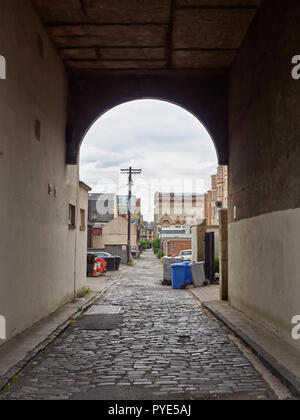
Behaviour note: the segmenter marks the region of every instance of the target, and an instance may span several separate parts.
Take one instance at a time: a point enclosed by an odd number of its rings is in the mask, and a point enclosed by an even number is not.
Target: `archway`
[[[104,75],[100,78],[92,74],[79,76],[75,73],[71,77],[69,100],[66,159],[68,164],[77,164],[81,144],[89,129],[100,116],[122,104],[142,99],[151,99],[162,100],[178,106],[186,110],[196,117],[206,128],[214,142],[218,158],[219,165],[228,165],[228,111],[227,78],[222,74],[177,74],[171,75],[153,74],[141,75],[126,74],[118,75],[110,74]]]
[[[173,144],[172,137],[174,134],[166,134],[165,130],[161,137],[167,137],[167,152],[165,156],[165,166],[168,166],[168,162],[172,161],[172,156],[177,154],[180,162],[180,157],[184,162],[185,158],[184,153],[186,149],[190,149],[191,153],[186,159],[190,159],[188,165],[192,170],[194,178],[201,177],[201,169],[198,165],[201,160],[201,148],[203,145],[200,140],[200,132],[205,134],[205,140],[209,145],[214,156],[213,157],[215,167],[207,168],[207,180],[215,171],[217,163],[215,146],[210,135],[206,129],[193,114],[179,106],[166,101],[142,100],[127,102],[108,111],[100,116],[89,129],[82,145],[83,150],[89,141],[95,150],[88,154],[83,153],[83,159],[89,159],[89,164],[91,167],[91,161],[97,161],[97,172],[101,166],[101,158],[105,172],[103,176],[108,174],[107,167],[114,162],[116,172],[130,162],[130,165],[145,168],[145,165],[136,160],[131,162],[131,157],[129,152],[132,142],[134,147],[141,147],[144,137],[142,132],[150,128],[143,125],[145,120],[140,121],[142,115],[138,111],[142,108],[145,115],[144,119],[150,119],[153,126],[157,126],[157,120],[153,123],[151,114],[148,108],[143,109],[143,105],[158,104],[167,108],[171,116],[175,110],[189,116],[188,123],[199,127],[199,135],[199,139],[193,143],[185,142],[185,125],[180,132],[181,137],[179,142]],[[171,218],[163,209],[155,221],[155,224],[163,227],[174,228],[172,232],[177,232],[184,235],[184,231],[183,227],[188,223],[189,217],[182,217],[181,213],[177,214],[173,209],[174,214]],[[134,139],[126,135],[126,124],[131,130],[135,119],[139,121],[137,133],[133,134],[140,137],[140,143],[136,144]],[[169,118],[175,126],[180,127],[180,121],[176,113],[173,118]],[[202,223],[204,215],[195,218],[191,217],[193,224]],[[170,200],[178,201],[177,206],[181,206],[182,197],[174,197],[174,193]],[[92,187],[94,187],[92,178],[86,179],[81,175],[84,181]],[[127,211],[122,208],[117,214],[126,218]],[[195,206],[197,197],[190,197],[190,203],[191,207]],[[98,188],[97,193],[106,193],[105,188]],[[170,177],[173,178],[177,172],[170,169]],[[206,183],[206,188],[202,192],[202,204],[203,202],[203,193],[211,187]],[[147,150],[143,147],[141,154],[147,154]],[[113,130],[123,134],[112,135]],[[151,136],[156,139],[157,135],[151,131]],[[115,149],[113,154],[110,150],[113,144]],[[171,121],[167,121],[166,126],[169,127]],[[155,140],[150,144],[155,148]],[[110,154],[105,153],[108,146]],[[189,134],[187,129],[186,136],[188,140]],[[131,114],[124,111],[130,109]],[[163,111],[159,108],[158,115]],[[158,152],[163,152],[160,148]],[[158,166],[160,162],[155,162]],[[115,112],[117,116],[113,117]],[[158,172],[161,174],[159,167]],[[189,192],[192,192],[192,187]],[[174,192],[169,190],[170,193]]]

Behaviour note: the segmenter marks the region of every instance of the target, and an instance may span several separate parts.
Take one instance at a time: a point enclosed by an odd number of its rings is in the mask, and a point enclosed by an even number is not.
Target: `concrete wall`
[[[114,256],[118,256],[121,257],[121,263],[123,264],[127,264],[127,246],[125,245],[107,245],[104,250]]]
[[[89,190],[80,184],[78,186],[77,213],[76,240],[76,253],[75,288],[76,292],[85,289],[87,286],[86,282],[87,264],[87,234],[88,212],[88,194]],[[81,210],[85,211],[84,212],[85,218],[84,228],[81,224]]]
[[[200,261],[205,261],[205,235],[207,228],[206,224],[201,224],[203,225],[195,225],[191,227],[192,241],[192,259],[195,261],[202,262]]]
[[[76,231],[68,228],[68,210],[69,202],[76,204],[76,187],[78,179],[78,168],[65,166],[65,135],[67,100],[67,81],[63,66],[36,15],[29,0],[1,0],[0,27],[0,52],[7,60],[7,80],[0,80],[0,194],[1,198],[0,215],[0,314],[6,317],[8,339],[35,323],[74,297],[74,287],[75,241]],[[48,184],[57,185],[57,197],[48,194]],[[39,132],[36,120],[40,121],[41,135],[38,141],[35,131]],[[40,38],[43,42],[43,56],[40,55],[41,45]]]
[[[205,261],[205,233],[209,233],[213,232],[215,237],[215,258],[219,258],[220,251],[219,228],[218,226],[208,226],[203,224],[201,225],[195,225],[191,227],[192,237],[192,256],[193,260],[198,261]]]
[[[94,236],[93,240],[93,244],[94,248],[104,249],[106,245],[127,245],[128,239],[128,224],[127,220],[121,217],[119,217],[102,226],[102,236]],[[131,244],[132,248],[136,249],[137,245],[137,228],[135,224],[131,224]]]
[[[220,299],[228,301],[228,209],[221,209],[219,212],[219,220],[220,224],[219,229],[219,258],[220,262],[219,266],[220,282]]]
[[[218,258],[220,257],[220,249],[219,226],[208,226],[207,229],[207,233],[214,233],[215,245],[215,257]]]
[[[300,117],[300,82],[292,79],[291,74],[291,58],[300,51],[300,34],[299,29],[300,13],[299,0],[264,0],[233,66],[230,76],[229,118],[230,122],[229,137],[230,164],[229,237],[229,295],[231,304],[265,325],[269,326],[300,350],[300,341],[291,340],[292,316],[300,314],[300,266],[299,260],[300,238]],[[233,209],[235,205],[237,210],[237,220],[233,220]]]
[[[102,251],[110,254],[113,256],[117,256],[121,257],[121,263],[123,264],[127,264],[127,245],[108,245],[103,248],[97,248],[89,249],[90,252]]]
[[[229,286],[230,302],[237,308],[247,312],[250,316],[265,324],[286,339],[291,340],[292,318],[299,313],[300,289],[299,275],[300,271],[299,246],[300,235],[300,209],[270,213],[233,224],[229,226],[230,252],[229,268],[230,276],[230,282]],[[300,342],[291,341],[295,345]]]

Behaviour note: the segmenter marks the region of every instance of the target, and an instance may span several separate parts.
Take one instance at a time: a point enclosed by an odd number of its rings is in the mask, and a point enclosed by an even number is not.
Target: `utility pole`
[[[137,175],[141,174],[142,170],[143,169],[134,169],[131,167],[128,169],[121,169],[121,173],[124,174],[128,174],[129,178],[129,182],[128,183],[129,187],[128,200],[128,235],[127,256],[127,262],[129,263],[131,259],[130,257],[131,255],[131,212],[130,208],[132,195],[132,186],[133,184],[132,175]]]

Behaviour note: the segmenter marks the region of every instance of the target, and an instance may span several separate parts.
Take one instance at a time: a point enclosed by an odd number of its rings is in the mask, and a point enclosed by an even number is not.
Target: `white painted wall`
[[[292,318],[296,315],[300,315],[300,209],[295,209],[267,214],[237,222],[229,225],[229,288],[230,304],[236,308],[244,312],[253,319],[270,328],[295,347],[300,350],[300,340],[296,341],[291,338],[292,324]]]
[[[0,52],[7,60],[7,79],[0,82],[0,241],[0,314],[6,318],[8,339],[19,333],[55,310],[74,297],[75,230],[68,229],[68,210],[69,202],[76,204],[76,196],[78,177],[78,168],[65,166],[65,138],[67,91],[67,82],[64,67],[37,17],[29,0],[1,1],[0,26]],[[41,141],[36,140],[34,132],[36,117],[41,121]],[[44,58],[39,55],[37,44],[38,34],[42,37],[44,44]],[[48,183],[57,185],[57,198],[48,194]]]

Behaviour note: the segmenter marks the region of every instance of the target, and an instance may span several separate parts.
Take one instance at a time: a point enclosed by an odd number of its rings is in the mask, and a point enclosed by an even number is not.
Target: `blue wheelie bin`
[[[192,263],[189,261],[188,261],[180,263],[174,264],[171,265],[172,269],[172,285],[173,289],[180,289],[185,288],[186,285],[192,284],[192,277],[191,268],[188,266]]]
[[[178,264],[173,264],[171,265],[172,269],[172,288],[175,289],[182,289],[185,287],[186,283],[185,278],[186,280],[186,265],[182,263],[176,263]]]

